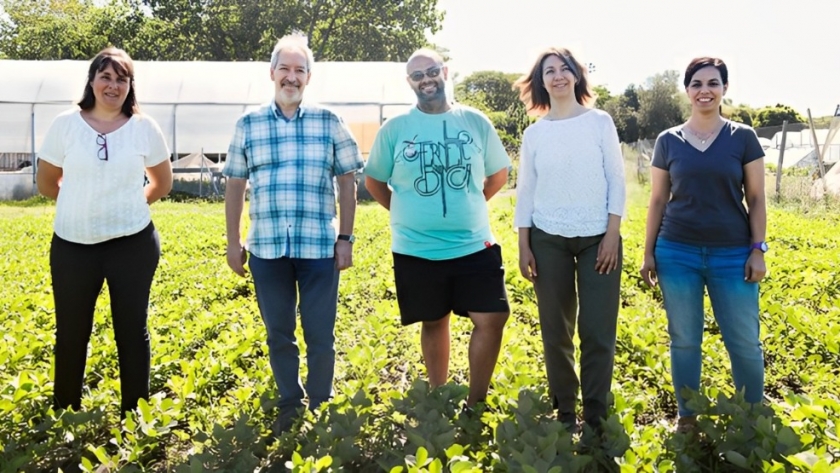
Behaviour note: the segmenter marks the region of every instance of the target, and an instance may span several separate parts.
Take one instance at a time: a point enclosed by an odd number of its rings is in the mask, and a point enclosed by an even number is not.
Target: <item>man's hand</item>
[[[340,271],[348,268],[352,266],[352,256],[353,244],[345,240],[337,240],[335,244],[335,267]]]
[[[237,274],[242,277],[245,277],[245,270],[244,265],[247,260],[247,251],[241,243],[229,244],[227,247],[227,262],[229,267]]]

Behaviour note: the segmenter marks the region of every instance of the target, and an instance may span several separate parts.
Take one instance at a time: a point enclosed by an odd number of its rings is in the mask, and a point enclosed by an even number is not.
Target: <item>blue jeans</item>
[[[670,346],[673,383],[681,416],[693,415],[680,391],[686,387],[698,391],[700,383],[704,318],[704,286],[708,291],[714,314],[730,359],[736,389],[745,391],[745,401],[752,403],[762,402],[764,386],[764,359],[759,337],[759,284],[745,281],[744,268],[751,250],[747,247],[705,247],[680,243],[658,238],[655,248],[656,271],[663,296],[671,342]]]
[[[306,381],[306,392],[309,397],[309,408],[314,409],[331,397],[335,362],[334,333],[339,275],[333,258],[315,259],[282,258],[276,259],[262,259],[251,254],[249,264],[254,280],[258,305],[266,328],[270,362],[280,397],[279,405],[281,412],[296,409],[302,405],[304,391],[299,374],[299,350],[295,334],[298,291],[300,295],[300,314],[306,348],[308,375]]]

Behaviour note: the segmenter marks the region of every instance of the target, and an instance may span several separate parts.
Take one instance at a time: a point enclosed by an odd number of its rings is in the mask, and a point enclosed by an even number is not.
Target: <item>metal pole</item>
[[[173,161],[178,161],[177,146],[177,104],[173,104],[172,115],[172,123],[173,121],[172,130],[173,154]]]
[[[31,104],[31,146],[32,180],[33,186],[37,186],[36,178],[37,168],[38,165],[36,156],[35,133],[35,112],[34,110],[35,104]]]
[[[781,187],[781,183],[783,162],[783,158],[785,150],[786,142],[786,130],[788,122],[787,120],[783,120],[782,129],[781,148],[779,152],[779,155],[776,172],[776,194],[777,200],[780,199]]]
[[[205,166],[204,162],[204,158],[203,147],[201,147],[200,158],[200,167],[199,190],[199,197],[203,197],[203,177]]]
[[[813,145],[816,153],[818,164],[819,175],[821,180],[824,179],[825,174],[825,170],[823,162],[815,129],[810,109],[807,109],[807,113],[813,141]]]

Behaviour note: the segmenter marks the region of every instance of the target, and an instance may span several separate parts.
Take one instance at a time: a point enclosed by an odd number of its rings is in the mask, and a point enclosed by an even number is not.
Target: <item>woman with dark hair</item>
[[[720,114],[720,106],[728,86],[728,70],[723,60],[703,56],[691,61],[685,72],[684,87],[691,104],[691,116],[685,123],[662,132],[656,140],[651,170],[651,194],[647,220],[644,260],[640,273],[648,285],[661,287],[671,341],[671,367],[679,414],[677,432],[692,432],[696,425],[695,415],[686,405],[686,389],[697,391],[700,386],[704,313],[704,290],[708,291],[714,315],[730,358],[736,388],[743,391],[746,401],[757,404],[763,399],[764,363],[759,337],[759,282],[766,273],[764,254],[768,249],[765,242],[766,220],[763,151],[753,128],[724,119]]]
[[[99,53],[91,63],[80,107],[61,114],[52,122],[38,154],[37,186],[42,195],[57,200],[53,237],[50,249],[50,264],[56,316],[56,336],[54,382],[54,407],[80,409],[88,343],[91,335],[95,304],[105,280],[108,284],[119,363],[122,401],[121,413],[134,409],[139,399],[149,397],[150,353],[147,314],[151,284],[160,256],[159,236],[152,223],[149,205],[169,193],[172,185],[170,154],[161,130],[153,119],[140,113],[136,102],[132,59],[118,48],[107,48]],[[149,184],[144,186],[144,173]]]
[[[614,360],[622,259],[620,225],[625,203],[624,165],[617,132],[612,118],[603,111],[587,107],[592,98],[587,81],[587,71],[566,48],[550,48],[540,55],[529,73],[516,82],[521,98],[531,110],[545,115],[525,130],[522,142],[514,223],[519,230],[519,262],[522,275],[535,284],[550,394],[559,419],[572,431],[577,431],[576,403],[579,386],[582,393],[584,423],[598,430],[607,414]],[[573,336],[577,324],[581,345],[581,373],[579,381],[575,371]]]

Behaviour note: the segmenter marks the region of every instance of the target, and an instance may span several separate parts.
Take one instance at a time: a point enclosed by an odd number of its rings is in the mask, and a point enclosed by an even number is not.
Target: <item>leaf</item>
[[[794,455],[790,455],[785,457],[793,466],[797,466],[806,470],[810,470],[819,460],[820,462],[820,457],[809,451],[807,452],[801,452]]]
[[[111,461],[108,455],[103,446],[95,447],[95,449],[92,445],[88,445],[88,450],[92,452],[100,463],[107,466],[111,466]]]
[[[743,455],[733,450],[731,450],[724,453],[726,460],[735,465],[739,467],[747,469],[748,465],[747,459]]]
[[[145,399],[138,399],[138,408],[140,412],[142,421],[148,424],[154,420],[152,415],[151,408]]]
[[[472,471],[473,467],[473,463],[469,461],[464,460],[460,460],[453,463],[449,466],[451,473],[459,473]]]
[[[416,461],[416,465],[419,467],[425,466],[427,464],[428,454],[427,450],[421,446],[417,450],[415,455]]]
[[[456,457],[463,455],[465,450],[464,446],[457,444],[453,444],[445,450],[446,457],[450,459]]]
[[[326,469],[333,464],[333,460],[331,456],[327,455],[317,460],[315,464],[315,468],[318,472]]]

